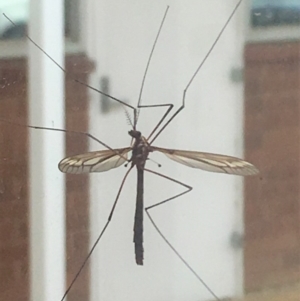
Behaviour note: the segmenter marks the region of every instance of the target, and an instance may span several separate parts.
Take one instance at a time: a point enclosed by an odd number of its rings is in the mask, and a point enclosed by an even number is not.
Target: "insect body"
[[[136,263],[139,265],[143,265],[143,217],[144,205],[143,198],[144,176],[144,170],[147,159],[150,151],[152,151],[151,147],[146,140],[139,131],[132,130],[128,132],[130,136],[135,139],[134,144],[132,150],[132,158],[131,156],[132,167],[137,166],[137,190],[136,207],[134,225],[134,235],[135,253]]]
[[[59,169],[63,172],[77,174],[106,171],[113,168],[119,167],[127,161],[131,163],[130,170],[136,166],[137,170],[137,191],[136,206],[134,226],[134,238],[136,263],[143,266],[143,211],[144,207],[143,196],[144,176],[145,166],[149,153],[154,151],[158,151],[164,154],[171,159],[187,166],[213,172],[225,173],[229,174],[245,176],[250,175],[254,175],[258,173],[258,169],[250,163],[238,158],[223,155],[191,151],[168,149],[152,146],[142,134],[136,130],[132,130],[128,133],[134,140],[133,146],[127,148],[106,150],[86,153],[63,159],[59,164]],[[133,151],[130,160],[127,159],[129,151]]]

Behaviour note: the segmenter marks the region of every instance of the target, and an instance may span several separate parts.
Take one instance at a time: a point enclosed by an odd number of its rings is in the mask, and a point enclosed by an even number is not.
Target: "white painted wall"
[[[226,21],[237,1],[209,0],[189,0],[122,1],[118,0],[98,1],[90,0],[86,6],[85,36],[89,54],[97,63],[97,71],[91,82],[99,87],[99,77],[109,76],[111,83],[111,94],[135,105],[147,59],[167,4],[171,6],[151,64],[143,96],[143,104],[173,103],[177,109],[180,105],[184,88]],[[233,249],[230,244],[230,238],[233,231],[242,231],[242,179],[238,177],[208,173],[182,166],[160,155],[153,154],[153,158],[163,165],[159,170],[153,162],[148,162],[148,167],[195,187],[192,192],[181,198],[153,210],[153,217],[169,240],[219,297],[241,295],[243,290],[243,272],[242,251]],[[134,171],[128,180],[123,191],[112,222],[92,258],[92,300],[209,300],[214,299],[207,291],[183,265],[162,240],[145,217],[145,267],[136,266],[134,259],[133,223],[136,187],[136,175]],[[239,156],[243,155],[243,85],[234,83],[229,79],[232,68],[241,67],[244,38],[244,10],[241,6],[216,48],[190,88],[186,100],[186,108],[163,133],[154,145],[165,147],[211,152]],[[100,111],[100,96],[90,91],[91,133],[113,147],[129,146],[130,139],[126,132],[130,129],[122,108],[116,108],[104,116]],[[92,227],[94,238],[98,235],[105,223],[125,171],[124,166],[106,173],[91,175]],[[145,180],[145,205],[151,205],[183,190],[178,185],[148,174]],[[163,113],[162,109],[141,111],[139,128],[146,136]],[[91,143],[93,150],[99,147]]]

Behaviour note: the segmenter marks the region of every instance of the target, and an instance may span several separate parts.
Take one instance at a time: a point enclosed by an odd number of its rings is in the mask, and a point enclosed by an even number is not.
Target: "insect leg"
[[[188,189],[183,192],[164,200],[152,205],[145,208],[145,211],[152,224],[157,232],[165,242],[181,261],[192,273],[210,293],[216,300],[221,301],[221,300],[212,290],[200,276],[191,266],[182,256],[175,248],[166,237],[158,227],[151,216],[149,212],[149,210],[153,208],[163,204],[181,196],[191,191],[192,187],[184,183],[172,178],[157,172],[148,169],[144,169],[144,171],[146,171],[166,179],[178,184]]]
[[[138,109],[147,108],[163,107],[167,107],[166,111],[158,123],[154,128],[147,139],[148,140],[153,134],[165,119],[172,109],[174,105],[172,104],[163,104],[145,105],[141,105],[142,95],[145,82],[148,71],[153,54],[159,37],[165,20],[169,9],[169,5],[167,7],[162,20],[157,34],[150,53],[147,63],[145,71],[143,77],[139,95],[137,107]],[[134,128],[136,127],[138,120],[138,115],[137,115],[135,120],[134,121]]]
[[[160,205],[161,205],[172,200],[181,196],[189,192],[194,188],[190,186],[172,178],[162,174],[155,171],[151,170],[145,168],[144,171],[146,171],[156,175],[164,178],[171,181],[176,183],[187,188],[188,189],[183,192],[178,194],[167,199],[150,206],[146,207],[145,210],[148,210]]]
[[[106,223],[103,228],[98,237],[94,243],[88,254],[82,263],[78,271],[71,282],[64,294],[61,300],[61,301],[65,300],[66,297],[69,292],[80,275],[84,267],[88,261],[94,251],[100,240],[107,228],[113,216],[114,211],[120,196],[120,194],[122,190],[126,180],[129,174],[133,167],[132,165],[127,171],[122,181],[120,186],[115,200],[109,215]]]
[[[161,133],[170,123],[185,107],[185,104],[186,94],[189,88],[197,75],[209,56],[213,50],[220,39],[223,33],[227,27],[234,15],[243,0],[239,0],[229,17],[217,36],[204,58],[201,62],[192,76],[183,92],[182,103],[182,104],[179,108],[166,122],[163,126],[156,134],[149,143],[152,144]]]
[[[33,129],[42,130],[54,131],[63,132],[67,134],[69,133],[71,134],[84,135],[97,142],[106,148],[113,151],[117,154],[124,159],[129,162],[129,160],[121,155],[112,148],[105,143],[100,140],[91,134],[87,132],[82,131],[68,130],[56,128],[43,127],[39,126],[28,125],[11,121],[3,118],[0,118],[0,122],[3,122],[11,124],[15,126],[25,127]]]
[[[54,59],[40,46],[28,35],[25,32],[25,37],[33,44],[46,56],[60,69],[65,73],[65,75],[73,81],[90,89],[97,92],[102,95],[107,97],[133,110],[134,114],[134,119],[136,119],[137,109],[125,102],[119,99],[101,91],[102,90],[97,89],[94,87],[84,82],[79,80],[73,76],[72,75],[72,74],[65,69]],[[17,26],[7,15],[3,13],[3,15],[12,25],[16,27]]]

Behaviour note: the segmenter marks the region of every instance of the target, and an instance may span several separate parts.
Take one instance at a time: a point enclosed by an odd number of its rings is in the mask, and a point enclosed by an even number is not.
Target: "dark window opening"
[[[251,27],[269,27],[273,26],[294,25],[300,25],[300,0],[252,0],[251,13]]]

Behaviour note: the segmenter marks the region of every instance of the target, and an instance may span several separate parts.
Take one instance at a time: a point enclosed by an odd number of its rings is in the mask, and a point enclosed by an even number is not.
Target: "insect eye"
[[[141,136],[141,132],[133,130],[131,130],[127,133],[134,138],[140,138]]]

